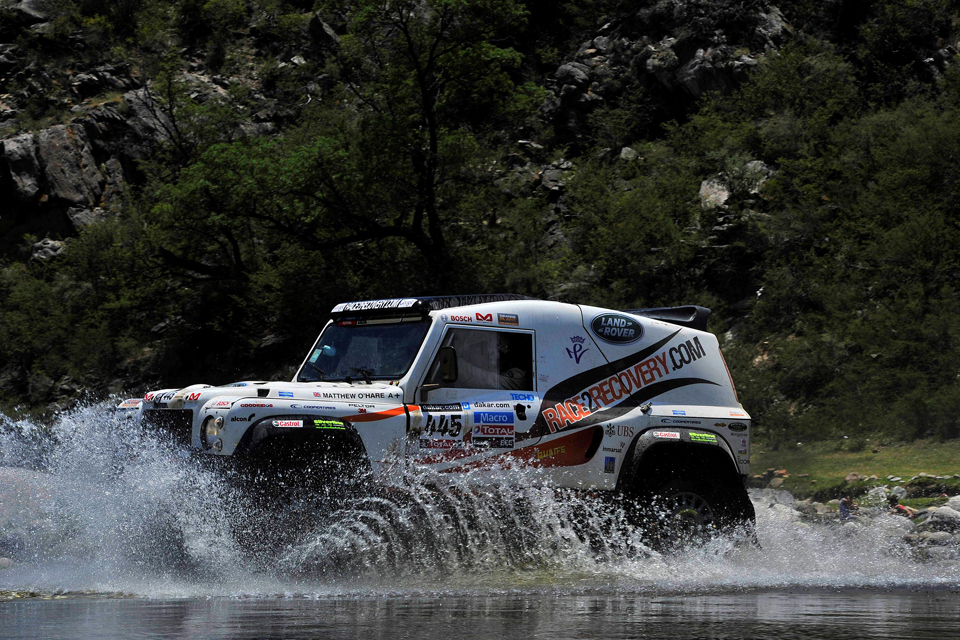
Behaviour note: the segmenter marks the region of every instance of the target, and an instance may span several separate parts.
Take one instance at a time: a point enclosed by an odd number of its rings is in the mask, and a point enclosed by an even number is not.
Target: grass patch
[[[934,476],[952,476],[948,480],[920,482],[922,492],[928,495],[943,487],[949,495],[960,493],[960,478],[951,478],[955,474],[960,474],[960,439],[944,442],[926,440],[909,443],[871,443],[868,439],[865,443],[840,440],[798,444],[773,450],[761,443],[753,447],[750,460],[755,473],[762,473],[767,469],[786,469],[789,475],[782,486],[799,498],[831,499],[848,490],[858,494],[874,486],[883,485],[908,484],[911,478],[922,473]],[[878,476],[877,480],[863,480],[848,484],[845,479],[852,471],[862,476]],[[901,476],[902,482],[889,482],[887,476]]]

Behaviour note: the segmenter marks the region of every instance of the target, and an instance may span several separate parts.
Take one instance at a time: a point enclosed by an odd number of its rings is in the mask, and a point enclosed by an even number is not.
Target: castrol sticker
[[[272,425],[276,427],[292,428],[296,428],[303,427],[303,420],[273,420]]]
[[[653,434],[656,438],[674,439],[680,440],[680,433],[671,431],[654,431]]]

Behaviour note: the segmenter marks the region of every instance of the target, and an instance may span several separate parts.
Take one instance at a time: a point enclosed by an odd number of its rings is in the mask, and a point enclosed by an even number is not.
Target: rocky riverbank
[[[903,487],[878,486],[873,488],[858,500],[854,519],[842,520],[838,511],[839,499],[820,502],[811,499],[797,500],[788,491],[768,488],[751,490],[751,497],[758,509],[767,508],[773,510],[783,519],[794,523],[797,527],[832,526],[845,528],[853,532],[870,527],[878,529],[892,541],[900,540],[921,559],[940,560],[960,560],[960,495],[949,497],[945,504],[918,509],[913,518],[891,514],[888,502],[889,496],[906,497],[906,492]]]

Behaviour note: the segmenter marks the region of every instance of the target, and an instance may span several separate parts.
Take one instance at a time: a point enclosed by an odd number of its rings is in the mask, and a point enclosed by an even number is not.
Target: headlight
[[[208,450],[212,448],[219,452],[222,448],[222,442],[220,438],[221,432],[224,422],[222,417],[217,417],[209,416],[203,421],[201,432],[201,443],[204,448]]]

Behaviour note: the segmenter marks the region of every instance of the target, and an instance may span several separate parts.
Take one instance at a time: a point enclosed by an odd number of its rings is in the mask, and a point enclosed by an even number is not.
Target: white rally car
[[[697,306],[619,311],[508,295],[473,295],[378,300],[339,304],[291,382],[241,382],[226,386],[198,385],[147,393],[143,399],[123,401],[119,413],[165,431],[188,446],[209,455],[258,465],[308,468],[322,476],[322,467],[377,470],[395,462],[430,465],[445,473],[519,466],[538,468],[537,479],[561,487],[614,492],[639,508],[656,502],[690,526],[713,528],[752,522],[755,516],[743,483],[749,472],[749,416],[741,405],[715,336],[705,331],[709,310]]]

